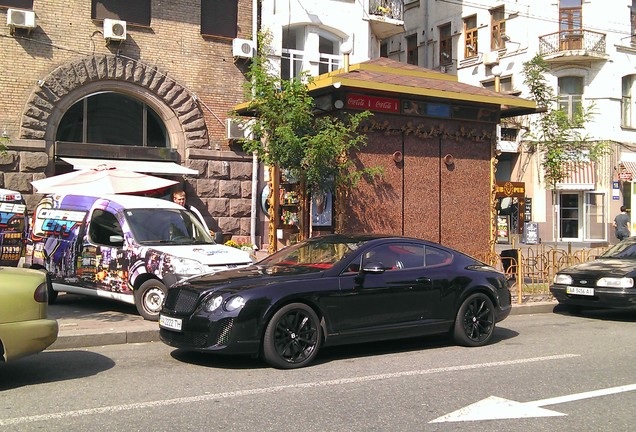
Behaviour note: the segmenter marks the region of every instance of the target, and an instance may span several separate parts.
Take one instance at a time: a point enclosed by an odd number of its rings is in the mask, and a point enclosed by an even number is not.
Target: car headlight
[[[573,281],[573,280],[571,276],[564,274],[557,274],[554,279],[554,284],[571,285]]]
[[[229,311],[230,312],[237,310],[243,307],[246,303],[244,298],[240,296],[235,296],[231,298],[226,302],[225,306],[225,310]]]
[[[199,274],[207,272],[206,271],[205,267],[199,262],[195,260],[175,257],[171,257],[171,264],[174,270],[174,274],[185,275],[194,275]]]
[[[625,277],[620,278],[614,277],[603,277],[597,281],[597,286],[601,287],[620,288],[630,288],[634,286],[634,279]]]
[[[220,307],[223,301],[223,297],[220,295],[216,295],[218,296],[213,296],[207,299],[205,303],[205,308],[208,312],[212,312]]]

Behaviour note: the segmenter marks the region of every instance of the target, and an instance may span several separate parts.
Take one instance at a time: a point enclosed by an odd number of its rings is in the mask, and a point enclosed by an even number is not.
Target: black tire
[[[454,339],[459,345],[471,347],[481,346],[487,344],[491,338],[495,327],[495,313],[493,304],[489,297],[483,293],[475,293],[466,298],[458,310],[455,322],[454,331]]]
[[[269,322],[264,335],[263,346],[263,358],[271,366],[282,369],[291,369],[304,367],[311,363],[316,356],[322,343],[322,330],[318,316],[311,307],[301,303],[293,303],[283,307],[276,312]]]
[[[161,309],[167,290],[166,286],[160,281],[156,279],[150,279],[141,284],[134,292],[135,304],[139,314],[145,319],[151,321],[158,321]]]

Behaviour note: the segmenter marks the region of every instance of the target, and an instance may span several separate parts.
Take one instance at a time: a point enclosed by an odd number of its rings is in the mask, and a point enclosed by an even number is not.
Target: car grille
[[[233,318],[227,318],[220,321],[219,322],[216,327],[217,333],[212,340],[216,341],[215,345],[219,346],[223,346],[228,343],[233,325]]]
[[[164,305],[166,308],[179,314],[190,314],[195,311],[199,296],[199,292],[176,288],[168,290]]]
[[[170,330],[160,329],[160,338],[170,344],[174,343],[182,346],[185,345],[193,347],[205,347],[207,340],[207,334],[200,332],[185,332],[181,333],[172,331]]]

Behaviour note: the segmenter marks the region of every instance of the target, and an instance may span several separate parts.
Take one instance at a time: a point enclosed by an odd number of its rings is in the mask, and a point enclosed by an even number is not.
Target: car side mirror
[[[109,242],[114,246],[122,246],[124,241],[123,236],[119,235],[113,235],[109,236]]]
[[[361,272],[366,273],[379,274],[384,273],[386,269],[385,269],[384,265],[380,262],[367,262],[363,267],[361,271]]]

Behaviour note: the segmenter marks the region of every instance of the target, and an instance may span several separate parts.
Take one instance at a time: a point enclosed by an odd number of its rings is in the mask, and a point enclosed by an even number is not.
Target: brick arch
[[[55,69],[44,79],[38,82],[38,88],[31,94],[22,117],[20,135],[21,139],[38,139],[53,142],[58,125],[67,109],[80,99],[97,91],[119,91],[142,100],[154,109],[163,120],[170,135],[171,146],[181,151],[190,147],[204,147],[209,145],[209,138],[202,110],[191,93],[184,87],[169,77],[156,66],[151,66],[133,59],[111,55],[90,55],[62,65]]]

